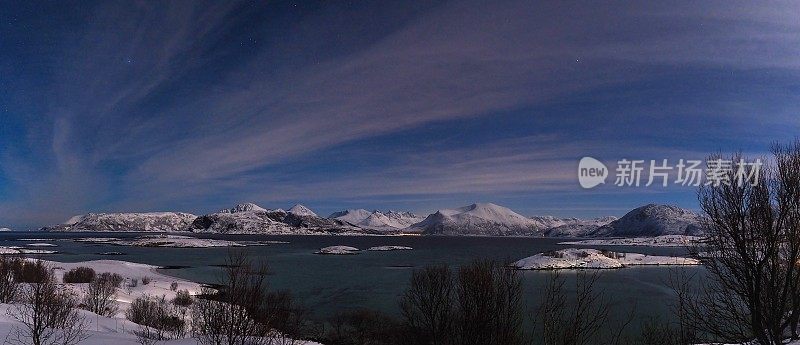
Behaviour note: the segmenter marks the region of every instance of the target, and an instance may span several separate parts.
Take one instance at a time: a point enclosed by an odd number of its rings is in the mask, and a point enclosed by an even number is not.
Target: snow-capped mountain
[[[350,223],[351,224],[357,224],[369,217],[373,213],[364,209],[349,209],[347,210],[333,213],[326,218],[331,219],[335,219]]]
[[[254,204],[247,204],[247,207],[235,207],[226,212],[220,212],[197,217],[191,225],[191,231],[198,232],[233,234],[308,234],[354,232],[360,232],[359,228],[338,220],[321,218],[308,209],[301,205],[297,205],[288,212],[280,209],[274,210],[268,210]]]
[[[116,231],[157,232],[184,231],[198,217],[192,214],[176,212],[150,212],[148,213],[89,213],[84,215],[74,216],[62,224],[43,228],[40,230],[49,231]]]
[[[288,210],[288,213],[291,213],[296,215],[305,216],[312,216],[317,217],[319,216],[310,209],[305,206],[300,204],[296,204]]]
[[[385,211],[375,210],[371,212],[363,209],[351,209],[331,214],[328,219],[335,219],[349,223],[362,228],[383,231],[397,231],[408,227],[423,220],[424,218],[413,213],[409,212]]]
[[[254,211],[267,211],[267,209],[261,207],[253,203],[241,203],[243,204],[238,204],[232,208],[220,210],[218,213],[236,213]]]
[[[370,216],[355,225],[360,227],[381,230],[395,230],[404,229],[423,220],[424,218],[410,212],[405,212],[387,211],[389,212],[374,211]]]
[[[519,235],[542,236],[541,230],[536,222],[507,208],[489,203],[479,203],[455,209],[448,209],[440,210],[430,215],[422,221],[411,226],[408,230],[434,235],[475,235],[496,236]]]
[[[580,237],[592,232],[598,228],[611,222],[618,219],[616,217],[610,216],[589,219],[569,218],[558,218],[551,216],[535,216],[531,218],[543,232],[546,237]]]
[[[587,235],[592,236],[625,237],[636,237],[670,235],[691,235],[695,236],[703,234],[703,225],[704,217],[694,212],[670,205],[649,204],[635,209],[618,219],[598,228]]]

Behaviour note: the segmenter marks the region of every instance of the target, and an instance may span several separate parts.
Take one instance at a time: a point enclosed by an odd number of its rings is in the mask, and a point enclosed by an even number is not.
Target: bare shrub
[[[684,345],[689,343],[680,342],[680,336],[677,330],[672,327],[669,322],[663,322],[656,318],[650,318],[645,321],[642,326],[637,344],[644,345]]]
[[[143,285],[147,285],[151,282],[151,278],[147,276],[141,278],[141,281]]]
[[[509,268],[497,261],[477,261],[470,265],[460,267],[458,275],[458,283],[456,291],[458,311],[456,322],[457,339],[460,344],[489,345],[507,345],[522,344],[524,340],[523,324],[521,279],[518,271]]]
[[[430,266],[414,272],[411,277],[410,286],[404,293],[400,302],[401,311],[407,327],[412,338],[424,344],[441,345],[450,343],[453,335],[454,301],[454,277],[448,266],[441,265],[439,266]]]
[[[535,322],[535,330],[542,343],[548,345],[619,344],[622,340],[623,331],[634,318],[634,308],[630,310],[628,317],[619,324],[613,326],[609,317],[611,302],[602,292],[597,290],[596,283],[600,277],[598,273],[577,272],[575,279],[576,292],[571,300],[566,291],[566,279],[557,271],[552,271],[550,275],[542,303],[538,309]]]
[[[0,303],[12,303],[16,298],[20,288],[16,272],[18,272],[22,264],[20,258],[11,258],[4,256],[0,256]]]
[[[400,303],[406,326],[412,340],[420,344],[440,344],[511,345],[524,343],[523,319],[521,296],[521,281],[517,271],[508,269],[497,261],[478,261],[459,269],[456,280],[447,266],[429,267],[413,274],[410,287],[403,296]]]
[[[5,341],[14,344],[52,345],[56,344],[72,345],[88,338],[84,318],[76,311],[77,299],[68,289],[56,282],[51,269],[40,261],[24,266],[30,266],[25,277],[36,281],[21,286],[18,302],[9,309],[8,314],[23,325],[13,328]]]
[[[89,283],[94,279],[96,274],[93,268],[85,267],[78,267],[66,272],[65,272],[62,279],[64,283]]]
[[[307,309],[299,305],[288,291],[269,292],[265,297],[264,304],[263,318],[259,319],[261,323],[267,325],[274,330],[270,345],[291,345],[304,343],[303,341],[297,340],[302,338],[308,331],[308,322],[307,318],[309,313]]]
[[[178,283],[176,282],[172,282],[170,285],[170,290],[173,291],[177,291],[178,287]]]
[[[399,321],[389,316],[379,312],[363,309],[351,311],[337,313],[330,321],[331,326],[325,338],[325,343],[335,345],[390,345],[408,343],[408,339],[404,337],[402,326]]]
[[[193,302],[193,298],[187,290],[181,290],[176,292],[176,296],[173,298],[172,303],[177,306],[182,307],[187,307],[191,306]]]
[[[150,344],[159,341],[184,338],[186,334],[186,324],[179,312],[172,308],[163,296],[159,297],[142,296],[137,298],[132,302],[130,307],[126,312],[126,318],[130,321],[140,325],[140,329],[134,332],[141,344]]]
[[[116,273],[115,273],[104,272],[99,275],[99,278],[108,282],[113,286],[116,288],[120,288],[124,279],[122,276]]]
[[[270,318],[264,314],[266,284],[265,280],[267,271],[265,266],[256,267],[252,261],[242,252],[236,252],[232,251],[227,258],[224,270],[219,278],[220,285],[224,287],[220,292],[206,288],[200,293],[207,298],[200,298],[195,301],[192,312],[193,318],[192,330],[199,343],[203,345],[235,344],[268,344],[271,333],[271,327],[263,321]]]
[[[117,281],[112,274],[102,274],[98,276],[87,285],[85,294],[82,301],[86,309],[99,315],[108,316],[112,316],[116,313],[118,309],[115,298],[116,298],[116,288],[115,284]]]
[[[40,260],[30,261],[21,260],[20,265],[15,271],[15,276],[17,281],[23,283],[42,283],[52,279],[52,270]]]

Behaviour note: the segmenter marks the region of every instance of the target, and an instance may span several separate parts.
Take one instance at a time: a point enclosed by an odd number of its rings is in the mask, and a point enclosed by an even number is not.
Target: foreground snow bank
[[[660,256],[653,256],[635,253],[622,253],[592,249],[578,249],[572,248],[537,254],[518,261],[512,265],[519,269],[530,270],[563,269],[585,268],[598,269],[612,269],[638,265],[698,265],[701,261],[691,258]]]
[[[85,321],[89,338],[79,344],[94,345],[114,344],[119,345],[130,345],[139,344],[136,337],[132,332],[140,329],[140,326],[125,319],[125,311],[129,309],[131,302],[136,298],[144,295],[163,296],[168,300],[173,299],[177,293],[170,288],[173,283],[177,285],[177,290],[187,290],[192,295],[198,294],[202,288],[201,284],[166,275],[157,271],[158,267],[150,265],[130,262],[111,260],[98,260],[68,263],[44,261],[54,269],[54,273],[57,280],[63,284],[63,273],[78,267],[90,267],[98,274],[106,272],[120,274],[125,280],[121,287],[116,290],[116,299],[119,310],[116,314],[110,317],[101,316],[84,310],[79,310]],[[13,329],[22,325],[8,315],[8,311],[14,305],[0,304],[0,338],[5,338]],[[159,342],[159,344],[184,345],[193,345],[198,343],[197,339],[190,338]],[[79,299],[83,296],[87,284],[64,284],[76,293]],[[301,341],[294,344],[302,345],[322,345],[318,343]],[[149,284],[143,284],[142,280],[146,276],[149,280]],[[130,283],[137,280],[136,286]]]
[[[650,237],[620,238],[610,239],[596,239],[573,241],[560,242],[561,245],[602,245],[611,246],[615,245],[630,246],[674,247],[681,247],[694,245],[702,241],[703,237],[682,235],[662,235],[664,236]]]

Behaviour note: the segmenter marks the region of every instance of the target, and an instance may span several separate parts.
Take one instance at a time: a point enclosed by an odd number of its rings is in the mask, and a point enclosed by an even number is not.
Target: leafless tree
[[[412,338],[418,339],[420,343],[435,345],[452,344],[454,311],[454,279],[450,268],[444,265],[426,267],[413,273],[410,282],[410,286],[404,293],[400,303],[401,311]]]
[[[487,260],[474,262],[469,265],[461,267],[458,273],[458,282],[456,290],[457,312],[455,329],[458,335],[456,338],[460,344],[469,345],[509,345],[520,344],[524,343],[521,278],[518,271],[507,267],[498,261]]]
[[[6,340],[13,344],[52,345],[72,345],[88,338],[84,319],[77,310],[77,298],[65,287],[57,283],[53,275],[52,269],[38,260],[29,267],[28,278],[39,276],[36,280],[21,285],[20,298],[8,312],[13,319],[19,321],[22,325],[13,329]],[[35,275],[29,273],[39,271]]]
[[[299,305],[288,291],[269,292],[265,298],[265,309],[263,314],[266,319],[261,322],[273,329],[272,335],[270,341],[270,345],[292,345],[305,343],[299,339],[307,332],[308,322],[307,318],[309,313],[307,309]]]
[[[272,328],[263,321],[269,319],[264,313],[267,268],[263,265],[257,266],[244,252],[231,252],[224,267],[223,273],[220,278],[221,292],[210,289],[203,289],[201,296],[193,305],[193,331],[200,344],[207,345],[248,345],[269,344]]]
[[[521,282],[518,272],[509,268],[497,261],[476,261],[459,269],[456,278],[447,266],[429,267],[414,273],[411,280],[411,285],[402,298],[400,304],[410,336],[410,340],[420,344],[456,344],[507,345],[520,344],[524,342]]]
[[[16,276],[22,263],[21,264],[22,259],[15,257],[13,258],[4,256],[0,256],[0,303],[10,303],[14,301],[19,291],[19,282]]]
[[[132,302],[130,307],[126,312],[126,318],[130,321],[140,325],[140,329],[134,332],[140,344],[145,345],[153,344],[159,341],[184,338],[186,334],[186,325],[178,310],[163,297],[154,297],[146,295],[137,298]]]
[[[701,333],[726,341],[739,341],[754,340],[760,344],[782,344],[788,329],[796,335],[796,327],[800,302],[798,290],[799,274],[797,261],[800,257],[800,140],[788,145],[774,145],[773,150],[773,165],[762,159],[763,167],[738,163],[754,163],[740,154],[724,159],[718,155],[710,157],[709,161],[731,161],[734,167],[721,171],[721,182],[701,187],[698,193],[701,206],[708,219],[706,226],[708,237],[703,249],[709,256],[704,262],[709,277],[703,281],[699,297],[690,300],[686,308],[693,316],[693,321]]]
[[[102,274],[97,276],[87,285],[85,294],[82,301],[87,310],[103,316],[112,316],[117,313],[118,307],[116,301],[116,287],[118,283],[111,274]]]
[[[575,273],[575,290],[574,295],[570,296],[567,291],[567,279],[558,271],[552,271],[545,289],[543,302],[538,309],[536,317],[536,336],[541,339],[543,345],[575,345],[598,344],[616,344],[627,343],[623,336],[624,332],[635,317],[635,306],[631,307],[626,317],[620,320],[613,320],[610,316],[612,302],[596,285],[600,277],[600,273],[581,270]]]

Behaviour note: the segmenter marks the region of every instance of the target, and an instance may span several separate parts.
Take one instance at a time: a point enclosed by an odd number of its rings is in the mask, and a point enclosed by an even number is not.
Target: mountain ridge
[[[319,216],[312,210],[300,204],[296,204],[287,211],[280,209],[267,209],[253,203],[243,203],[216,212],[198,216],[190,213],[178,212],[110,213],[89,213],[72,217],[64,223],[40,228],[44,231],[95,231],[219,233],[230,234],[408,234],[457,236],[520,236],[543,237],[644,237],[666,235],[702,235],[702,216],[673,205],[649,204],[635,208],[620,218],[610,216],[586,219],[545,216],[524,216],[508,208],[491,203],[476,203],[456,208],[438,210],[425,217],[408,212],[350,209],[333,213],[325,218]]]

